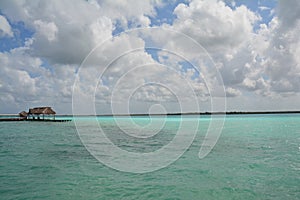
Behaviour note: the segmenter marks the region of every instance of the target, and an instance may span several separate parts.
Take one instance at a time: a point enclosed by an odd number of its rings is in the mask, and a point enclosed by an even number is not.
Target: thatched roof
[[[22,117],[27,117],[28,113],[24,111],[23,111],[19,113],[19,116]]]
[[[57,113],[50,107],[35,107],[37,108],[33,108],[29,109],[28,115],[29,114],[33,114],[37,115],[42,114],[51,115],[49,114],[53,115]]]

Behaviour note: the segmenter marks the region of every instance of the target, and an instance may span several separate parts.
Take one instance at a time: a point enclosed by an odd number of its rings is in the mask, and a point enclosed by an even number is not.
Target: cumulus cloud
[[[151,22],[149,18],[149,16],[153,16],[152,17],[156,15],[155,7],[163,4],[164,3],[160,0],[141,1],[129,0],[125,1],[121,0],[117,0],[113,1],[107,0],[101,1],[103,0],[96,1],[98,5],[105,14],[107,16],[115,21],[120,23],[124,29],[128,28],[129,26],[134,27],[145,27],[149,26]]]
[[[238,90],[233,88],[231,88],[230,87],[226,89],[226,97],[234,97],[242,95],[240,94],[242,93]]]
[[[36,1],[35,2],[23,0],[21,1],[3,1],[0,3],[2,12],[6,14],[12,21],[16,22],[20,21],[24,22],[26,26],[34,31],[30,54],[36,56],[45,58],[53,64],[79,64],[95,46],[112,37],[112,33],[115,28],[117,23],[121,23],[124,29],[127,29],[130,23],[130,27],[148,26],[150,23],[148,16],[154,16],[155,12],[154,5],[160,5],[159,1],[140,1],[136,2],[118,1],[67,1],[63,2],[59,1],[44,2]]]
[[[72,86],[74,82],[74,76],[76,68],[72,66],[55,66],[49,67],[43,66],[43,62],[40,58],[28,56],[26,53],[26,48],[18,48],[10,52],[0,53],[0,62],[1,66],[0,71],[1,76],[0,83],[1,100],[6,103],[3,105],[9,105],[13,107],[1,107],[1,109],[9,109],[18,111],[19,110],[34,106],[40,106],[45,104],[50,105],[57,105],[57,107],[63,107],[64,102],[71,103],[72,90]],[[65,112],[68,110],[61,109]]]
[[[299,2],[291,2],[288,4],[282,2],[284,1],[279,1],[278,13],[278,17],[274,17],[268,26],[269,35],[267,47],[264,52],[265,59],[262,64],[265,68],[265,72],[266,76],[268,76],[270,84],[270,90],[276,93],[282,94],[287,93],[298,93],[300,90],[300,69],[299,54],[297,54],[300,50],[300,39],[298,36],[300,29],[300,15],[292,14],[294,10],[300,10],[300,6]]]
[[[232,48],[241,45],[245,40],[245,39],[250,37],[253,30],[253,25],[260,17],[251,11],[244,6],[237,7],[233,10],[222,1],[213,0],[213,1],[202,1],[191,1],[188,5],[180,4],[175,8],[174,13],[177,17],[173,24],[174,28],[188,35],[199,42],[202,45],[209,51],[223,50],[227,48]]]
[[[31,55],[45,58],[52,64],[60,63],[65,64],[69,64],[80,63],[85,56],[95,44],[94,35],[93,35],[95,27],[88,25],[98,21],[102,16],[98,14],[99,10],[95,7],[85,1],[79,1],[75,2],[67,1],[63,3],[60,1],[44,2],[35,1],[35,2],[23,0],[24,1],[3,1],[0,3],[2,10],[12,21],[17,22],[21,21],[25,23],[26,27],[34,31],[31,47],[28,51]],[[106,22],[102,27],[103,31],[98,33],[100,37],[102,32],[103,39],[110,36],[106,30],[110,28],[108,27]],[[84,10],[89,10],[89,12],[84,12]]]
[[[36,34],[41,36],[39,37],[44,37],[50,42],[56,39],[56,35],[58,30],[57,25],[56,27],[55,23],[51,22],[50,23],[44,22],[40,20],[36,20],[35,22],[34,20],[34,24],[36,28],[37,33]]]

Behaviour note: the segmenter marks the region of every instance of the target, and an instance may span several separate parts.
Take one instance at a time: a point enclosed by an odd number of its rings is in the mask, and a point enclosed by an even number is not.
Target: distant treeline
[[[190,113],[169,113],[166,115],[239,115],[256,114],[300,114],[300,111],[229,111],[227,112],[208,112]]]
[[[170,116],[191,115],[240,115],[259,114],[300,114],[300,111],[230,111],[226,112],[194,112],[180,113],[176,113],[158,114],[113,114],[115,115],[110,114],[96,115],[97,116],[104,116],[102,117],[108,116],[106,117],[113,116],[167,116],[165,115]],[[94,115],[75,115],[78,116],[96,116]],[[72,115],[62,115],[65,116],[74,116]]]

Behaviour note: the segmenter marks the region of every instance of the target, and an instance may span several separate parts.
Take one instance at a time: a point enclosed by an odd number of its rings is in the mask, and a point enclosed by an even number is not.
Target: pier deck
[[[0,118],[0,122],[3,121],[27,121],[42,122],[68,122],[73,120],[67,119],[32,119],[16,118]]]

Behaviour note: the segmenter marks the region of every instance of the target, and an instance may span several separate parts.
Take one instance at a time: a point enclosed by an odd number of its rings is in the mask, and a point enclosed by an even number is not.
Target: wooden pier
[[[23,111],[19,113],[19,114],[18,118],[16,115],[9,115],[12,117],[5,116],[5,118],[1,118],[0,116],[0,122],[7,121],[5,122],[23,121],[42,122],[66,122],[73,121],[70,119],[55,119],[55,116],[56,112],[50,107],[37,107],[33,108],[30,108],[28,112]],[[48,116],[52,116],[51,118]]]
[[[25,121],[25,119],[19,118],[0,118],[0,122],[3,121]]]
[[[33,121],[40,122],[38,121],[45,122],[69,122],[73,120],[67,119],[26,119],[23,121]]]
[[[21,121],[25,121],[40,122],[69,122],[73,120],[69,119],[33,119],[17,118],[0,118],[0,122],[6,122],[4,121],[8,122]]]

